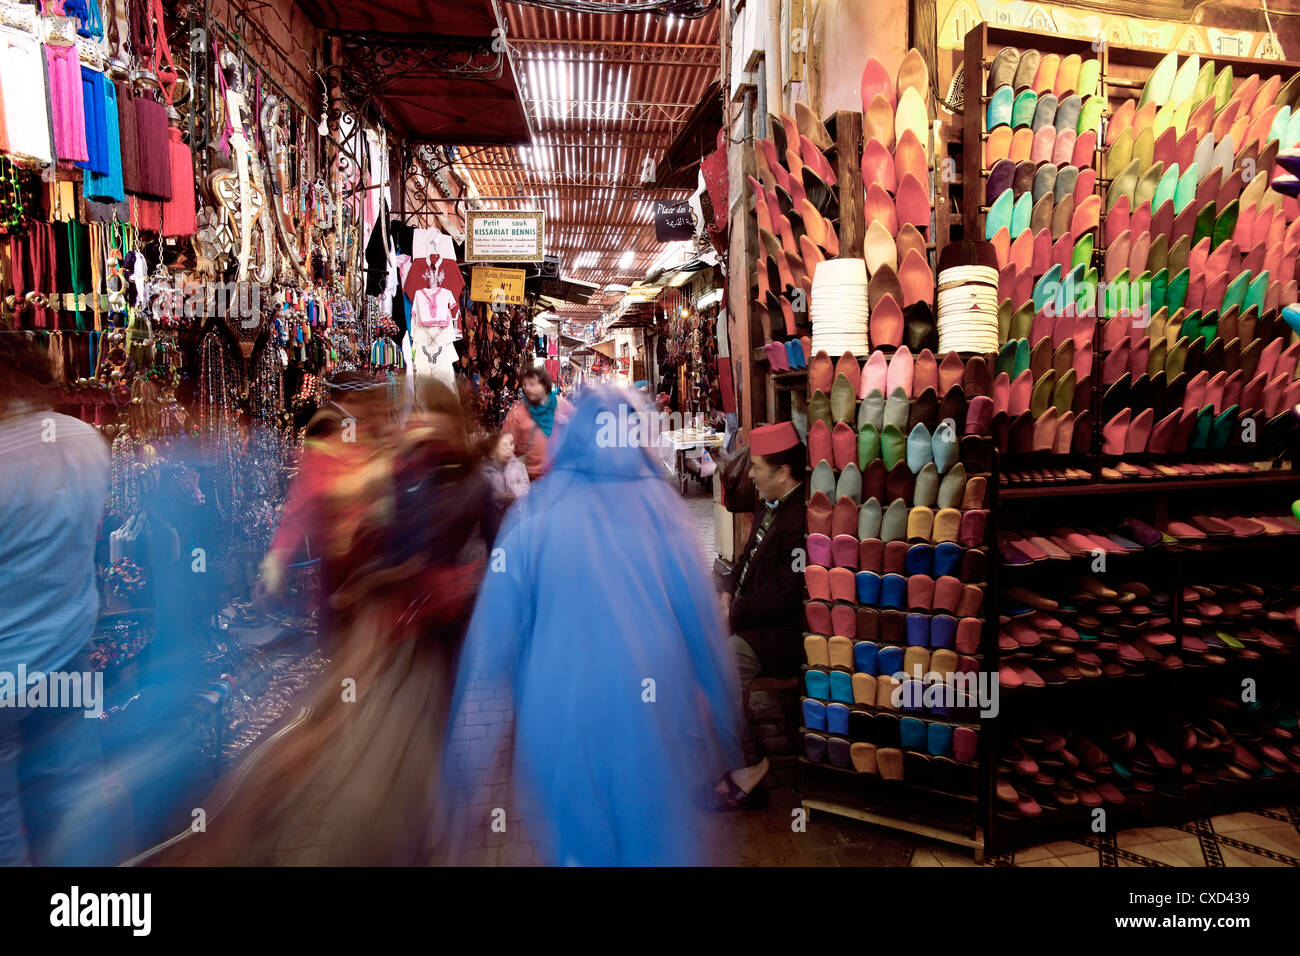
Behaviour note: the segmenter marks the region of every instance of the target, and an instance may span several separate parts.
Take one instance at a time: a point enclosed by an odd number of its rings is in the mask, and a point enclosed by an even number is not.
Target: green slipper
[[[1154,161],[1155,136],[1152,125],[1135,132],[1133,151],[1133,158],[1139,162],[1140,169],[1144,170],[1150,167]]]
[[[1268,288],[1270,275],[1268,270],[1264,270],[1250,282],[1240,310],[1244,312],[1252,307],[1256,308],[1262,313],[1264,309],[1264,303]]]
[[[1062,375],[1058,375],[1053,392],[1051,404],[1057,409],[1060,414],[1064,414],[1072,409],[1077,381],[1077,372],[1072,366]]]
[[[1009,226],[1010,235],[1013,240],[1021,234],[1030,228],[1033,205],[1032,192],[1026,191],[1014,202],[1011,214]]]
[[[1121,196],[1128,196],[1131,209],[1135,208],[1134,198],[1137,181],[1142,172],[1138,160],[1134,159],[1115,176],[1107,192],[1106,209],[1108,213]]]
[[[1216,214],[1216,202],[1210,201],[1198,214],[1196,220],[1192,241],[1193,248],[1204,238],[1211,238],[1215,230]]]
[[[858,466],[861,471],[865,472],[870,463],[881,457],[881,437],[879,432],[872,424],[858,429],[857,440],[857,448]]]
[[[1007,190],[1000,194],[994,201],[986,215],[985,232],[985,240],[990,242],[1000,229],[1005,228],[1009,230],[1010,226],[1014,198],[1012,190]]]
[[[1078,294],[1080,285],[1083,281],[1085,266],[1076,266],[1063,276],[1055,299],[1057,314],[1061,313]]]
[[[1010,299],[1003,299],[998,306],[998,339],[1000,343],[1006,343],[1011,338],[1011,323],[1013,312],[1013,307]]]
[[[1193,161],[1177,181],[1174,193],[1174,210],[1176,215],[1180,213],[1194,200],[1199,180],[1199,168],[1197,163]]]
[[[1122,130],[1111,145],[1107,153],[1105,162],[1108,173],[1122,170],[1131,162],[1133,155],[1134,132],[1131,126]]]
[[[1171,52],[1165,56],[1151,73],[1143,89],[1138,102],[1138,110],[1151,101],[1159,104],[1168,102],[1178,69],[1177,52]]]
[[[1079,265],[1090,265],[1093,257],[1095,241],[1095,234],[1090,231],[1078,240],[1074,246],[1071,264],[1072,268]]]
[[[1216,248],[1223,242],[1231,239],[1236,225],[1240,206],[1238,200],[1234,199],[1226,205],[1216,218],[1212,233],[1211,248]]]
[[[1175,312],[1184,307],[1189,287],[1190,277],[1190,269],[1185,267],[1169,278],[1166,296],[1166,301],[1171,311]]]
[[[880,454],[887,471],[892,470],[897,463],[905,459],[906,453],[906,437],[901,429],[896,425],[891,423],[886,425],[880,435]]]
[[[1184,371],[1190,342],[1189,338],[1185,336],[1180,336],[1175,343],[1172,348],[1167,349],[1166,356],[1165,369],[1167,380],[1171,382]]]
[[[994,368],[995,376],[1004,373],[1010,378],[1014,377],[1014,372],[1017,347],[1017,340],[1010,340],[1001,346],[997,353]]]
[[[1151,305],[1154,310],[1160,310],[1168,307],[1167,296],[1169,277],[1167,268],[1162,268],[1152,275],[1151,286]]]
[[[1228,284],[1219,310],[1222,314],[1235,307],[1240,310],[1252,278],[1250,272],[1244,272],[1235,276]]]
[[[1044,414],[1052,405],[1052,398],[1056,382],[1054,371],[1049,371],[1036,381],[1031,392],[1030,403],[1030,413],[1032,418],[1036,420]]]
[[[1196,88],[1201,69],[1200,55],[1192,53],[1182,64],[1178,69],[1172,84],[1168,99],[1173,103],[1180,104],[1191,99]]]
[[[1177,163],[1173,163],[1160,177],[1156,185],[1152,205],[1153,211],[1159,210],[1164,201],[1173,201],[1179,180],[1179,167]]]
[[[1212,90],[1216,103],[1215,108],[1216,112],[1222,110],[1230,100],[1233,87],[1233,73],[1231,65],[1225,65],[1216,77]]]
[[[843,373],[839,373],[834,380],[830,397],[831,416],[834,422],[854,422],[856,418],[856,393],[848,377]]]
[[[1236,423],[1239,410],[1239,405],[1232,405],[1214,419],[1210,427],[1207,444],[1210,449],[1224,449],[1230,441]]]
[[[1136,184],[1131,208],[1135,210],[1144,202],[1151,202],[1153,213],[1156,208],[1154,201],[1155,192],[1164,170],[1163,164],[1159,162],[1154,162],[1143,171]]]
[[[1210,435],[1215,419],[1213,406],[1206,406],[1198,412],[1188,447],[1195,450],[1204,450],[1208,448]]]
[[[1038,98],[1037,93],[1027,88],[1015,96],[1011,109],[1010,120],[1012,128],[1029,127],[1033,122]]]
[[[1031,364],[1031,351],[1027,336],[1015,340],[1016,348],[1013,367],[1010,376],[1013,380],[1025,371],[1029,369]]]
[[[1197,77],[1191,98],[1195,103],[1199,103],[1212,95],[1215,73],[1215,64],[1213,60],[1207,60],[1202,65]]]
[[[1077,125],[1077,131],[1080,135],[1088,131],[1099,131],[1103,103],[1101,97],[1094,95],[1089,95],[1083,102],[1081,107]]]
[[[1295,111],[1292,116],[1285,135],[1285,142],[1281,143],[1282,148],[1291,148],[1300,142],[1300,111]]]
[[[997,88],[990,99],[987,110],[986,123],[987,131],[1003,125],[1010,125],[1012,118],[1014,97],[1014,92],[1008,84]]]
[[[1077,92],[1084,97],[1096,95],[1100,76],[1100,59],[1091,59],[1084,61],[1081,65],[1077,85]]]
[[[1032,302],[1023,303],[1012,313],[1009,324],[1008,339],[1027,339],[1030,334],[1035,313],[1035,307]]]

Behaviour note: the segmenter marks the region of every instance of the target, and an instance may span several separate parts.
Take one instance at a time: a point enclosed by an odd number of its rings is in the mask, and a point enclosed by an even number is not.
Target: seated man
[[[801,661],[804,584],[803,575],[806,528],[803,482],[807,462],[806,450],[792,424],[787,422],[753,428],[750,438],[751,467],[750,471],[760,502],[744,553],[724,584],[723,602],[728,614],[743,695],[758,674],[771,677],[797,676]],[[765,803],[765,791],[755,789],[769,769],[746,713],[742,715],[740,744],[747,766],[729,773],[715,788],[714,806],[719,809],[757,809]]]

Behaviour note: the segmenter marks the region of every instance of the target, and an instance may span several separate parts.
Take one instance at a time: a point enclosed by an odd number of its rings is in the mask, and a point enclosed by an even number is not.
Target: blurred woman
[[[178,844],[180,862],[253,866],[274,861],[273,848],[291,826],[310,818],[325,824],[323,863],[331,865],[415,865],[429,862],[437,840],[432,814],[457,658],[486,553],[480,536],[491,516],[491,494],[466,445],[465,427],[455,393],[441,382],[428,381],[417,390],[417,410],[390,444],[374,446],[363,463],[337,480],[324,496],[326,548],[348,570],[329,599],[337,635],[337,654],[309,702],[310,716],[259,749],[227,779],[209,805],[208,830]]]
[[[513,708],[517,795],[540,808],[545,828],[543,852],[548,862],[584,865],[690,864],[704,861],[706,843],[699,835],[692,792],[734,762],[737,683],[722,616],[686,510],[645,447],[615,440],[631,431],[620,415],[641,414],[634,394],[603,386],[584,396],[557,447],[549,474],[508,513],[475,609],[457,687],[458,706],[477,707],[481,699],[505,698]],[[468,742],[477,753],[492,754],[510,721],[475,725],[489,735]],[[448,788],[465,784],[450,773]]]

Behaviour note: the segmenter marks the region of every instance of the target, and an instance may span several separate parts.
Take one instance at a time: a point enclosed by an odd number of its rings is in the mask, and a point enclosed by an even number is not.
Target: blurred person
[[[507,431],[501,431],[491,436],[484,442],[482,468],[484,476],[491,487],[494,507],[494,518],[488,540],[494,540],[502,518],[511,504],[529,493],[530,483],[525,465],[521,459],[515,456],[514,435]]]
[[[0,741],[0,865],[104,865],[111,862],[109,823],[103,799],[104,771],[98,719],[87,719],[85,708],[20,705],[16,690],[20,673],[91,673],[90,644],[99,609],[95,562],[96,539],[108,496],[110,457],[104,441],[90,425],[51,410],[56,392],[46,351],[25,333],[0,330],[0,594]]]
[[[458,680],[454,719],[486,696],[508,698],[513,708],[515,794],[541,810],[547,863],[583,865],[675,865],[705,862],[706,844],[696,832],[695,793],[740,759],[734,750],[737,686],[726,631],[687,511],[644,446],[607,440],[619,431],[618,416],[640,407],[632,392],[600,386],[583,397],[557,446],[549,473],[507,515],[474,611]],[[464,741],[454,732],[451,745],[489,756],[505,740],[506,713],[500,723],[487,725],[488,737]],[[453,790],[460,781],[453,772],[445,783]]]
[[[556,428],[564,425],[573,413],[573,406],[569,401],[559,396],[548,373],[543,368],[529,368],[521,371],[520,380],[524,397],[514,403],[507,414],[503,428],[514,436],[516,453],[524,459],[530,481],[535,481],[545,472],[548,448]]]
[[[723,582],[722,602],[727,611],[741,694],[736,703],[741,713],[739,745],[746,763],[722,777],[714,790],[713,807],[720,810],[756,809],[766,805],[767,793],[758,786],[770,768],[743,707],[744,693],[759,674],[771,677],[798,676],[802,660],[804,580],[795,560],[805,547],[806,513],[801,477],[806,466],[806,450],[792,424],[785,422],[755,428],[750,436],[751,474],[760,502],[742,558]]]
[[[292,826],[314,813],[328,832],[324,863],[331,865],[412,865],[428,863],[437,841],[433,820],[434,799],[458,655],[487,552],[479,535],[490,507],[490,492],[468,449],[457,395],[439,381],[425,381],[418,387],[416,409],[405,428],[384,445],[371,445],[365,459],[326,490],[322,504],[325,555],[347,570],[328,599],[336,630],[336,655],[309,699],[309,716],[260,747],[220,786],[210,801],[207,833],[188,835],[175,848],[185,862],[214,865],[259,865],[274,861],[276,844]]]
[[[262,598],[279,598],[286,590],[288,568],[303,561],[321,560],[318,628],[324,647],[331,648],[330,617],[327,601],[345,571],[322,556],[324,528],[322,514],[325,500],[341,478],[359,465],[375,444],[385,439],[393,428],[386,385],[374,383],[358,372],[341,372],[330,378],[328,399],[307,425],[298,473],[287,494],[281,520],[259,570],[258,592]]]

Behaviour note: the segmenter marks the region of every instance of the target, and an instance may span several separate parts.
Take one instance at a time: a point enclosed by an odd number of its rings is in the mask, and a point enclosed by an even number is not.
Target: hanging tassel
[[[162,236],[189,236],[197,232],[193,157],[190,149],[182,140],[181,130],[175,127],[168,127],[171,181],[171,199],[162,204]]]

